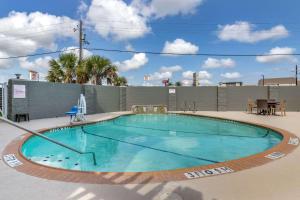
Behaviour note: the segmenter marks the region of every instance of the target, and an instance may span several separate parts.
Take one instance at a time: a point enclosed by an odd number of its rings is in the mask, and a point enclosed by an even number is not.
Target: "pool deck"
[[[196,200],[222,200],[226,199],[230,200],[259,199],[288,199],[286,200],[300,199],[300,148],[296,148],[293,152],[282,158],[264,165],[245,170],[235,173],[212,177],[181,181],[174,181],[162,183],[132,184],[121,185],[101,184],[92,184],[64,182],[44,179],[32,176],[19,172],[14,169],[9,167],[1,160],[0,165],[0,199],[8,199],[12,200],[17,199],[42,199],[46,200],[50,199],[91,200],[89,199],[118,200],[133,200],[145,199],[164,200],[168,193],[175,200],[179,199]],[[260,116],[247,114],[243,112],[197,112],[197,114],[246,121],[284,129],[300,137],[300,113],[287,113],[287,117],[273,116]],[[35,130],[52,127],[67,125],[69,121],[66,117],[36,120],[19,123],[22,125],[31,129]],[[19,136],[25,133],[15,128],[0,122],[0,135],[1,133],[0,147],[1,153],[10,142]],[[114,117],[124,113],[107,113],[88,116],[88,120],[97,120]],[[106,178],[111,182],[118,182],[119,176],[111,176]]]

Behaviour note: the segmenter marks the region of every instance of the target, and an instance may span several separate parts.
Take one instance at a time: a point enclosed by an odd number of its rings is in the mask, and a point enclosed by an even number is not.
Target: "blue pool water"
[[[172,114],[160,115],[148,115],[132,115],[124,116],[111,120],[83,126],[54,130],[45,133],[45,135],[70,146],[83,152],[95,152],[96,165],[93,161],[93,157],[91,153],[83,154],[79,154],[63,147],[57,145],[38,137],[34,136],[27,140],[22,147],[22,151],[23,155],[34,162],[50,166],[74,170],[106,172],[138,172],[167,170],[212,164],[240,158],[252,155],[266,150],[281,142],[282,136],[274,131],[259,127],[235,122],[203,117],[189,116]]]

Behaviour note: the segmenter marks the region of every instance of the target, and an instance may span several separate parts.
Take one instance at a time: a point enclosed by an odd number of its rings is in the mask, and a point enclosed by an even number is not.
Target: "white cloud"
[[[183,78],[188,79],[193,79],[193,73],[195,72],[191,71],[186,71],[182,73]]]
[[[72,53],[76,54],[79,58],[79,51],[78,47],[72,46],[69,47],[61,49],[65,52],[63,53]],[[93,55],[94,54],[90,51],[85,49],[83,49],[83,58],[87,58]]]
[[[36,59],[32,61],[29,61],[27,57],[25,58],[20,58],[19,60],[19,64],[21,68],[25,69],[32,70],[40,72],[43,71],[47,71],[49,68],[49,62],[52,58],[51,56],[47,56],[45,57],[41,57]]]
[[[177,39],[172,42],[166,41],[164,47],[162,51],[162,53],[166,53],[183,54],[194,54],[198,52],[199,48],[199,47],[193,44],[182,39]]]
[[[209,58],[203,63],[202,67],[204,68],[211,69],[224,67],[225,68],[231,68],[235,66],[236,64],[234,60],[230,58],[224,59],[217,59],[213,58]]]
[[[178,65],[174,65],[176,66],[172,66],[166,67],[164,66],[160,68],[160,72],[173,72],[171,73],[175,72],[182,71],[182,67]]]
[[[203,79],[211,79],[212,77],[212,76],[209,72],[205,71],[199,71],[198,74],[200,80]],[[191,71],[186,71],[182,73],[183,78],[186,79],[193,79],[193,73],[195,72]]]
[[[87,13],[88,7],[88,6],[85,2],[84,0],[80,0],[80,3],[77,10],[77,13],[81,15],[85,13],[86,11]]]
[[[193,81],[189,79],[184,79],[186,80],[182,80],[181,82],[183,86],[191,86],[193,83]]]
[[[292,63],[299,61],[294,56],[290,55],[284,55],[285,54],[291,54],[295,53],[296,50],[294,48],[284,47],[276,47],[272,49],[265,55],[272,54],[282,54],[282,55],[266,56],[260,56],[256,57],[256,60],[261,63],[274,63],[284,61],[294,62]]]
[[[117,40],[125,40],[137,38],[141,37],[150,32],[151,28],[147,26],[147,19],[139,13],[139,10],[132,6],[127,4],[121,0],[93,0],[88,10],[87,14],[87,18],[92,25],[94,26],[97,33],[106,38],[111,37]]]
[[[143,66],[148,62],[148,59],[145,53],[137,53],[139,54],[134,54],[132,58],[124,61],[122,62],[115,62],[115,63],[118,67],[120,71],[128,71],[138,69]]]
[[[58,38],[65,37],[74,37],[78,34],[73,32],[72,27],[78,23],[68,17],[51,15],[46,13],[36,12],[28,13],[11,11],[7,17],[0,18],[0,48],[4,52],[9,55],[23,55],[33,53],[39,49],[55,50],[57,47],[56,43],[55,43]]]
[[[242,75],[238,72],[233,72],[231,73],[227,72],[229,73],[221,74],[221,77],[228,79],[237,79],[242,77]]]
[[[278,25],[267,30],[253,30],[255,29],[255,25],[251,24],[248,22],[243,21],[239,21],[234,24],[230,24],[222,26],[220,24],[218,32],[218,38],[223,41],[235,41],[247,43],[253,43],[265,40],[274,39],[284,38],[288,36],[289,34],[288,30],[282,25]]]
[[[195,13],[196,9],[203,1],[203,0],[156,0],[152,0],[150,4],[149,6],[148,4],[148,9],[152,15],[156,18],[162,18],[168,16],[172,16],[180,14],[184,15],[187,14],[191,14]]]
[[[160,80],[164,80],[172,78],[172,72],[155,72],[155,73],[150,75],[150,80],[153,81]]]
[[[151,31],[151,27],[147,23],[152,20],[168,16],[192,14],[196,11],[197,7],[204,1],[202,0],[132,0],[129,4],[122,0],[93,0],[87,11],[87,18],[89,21],[95,28],[99,35],[106,38],[110,37],[117,40],[128,40],[142,37]],[[85,4],[81,3],[78,10],[85,10]]]
[[[125,47],[126,50],[129,51],[134,51],[135,50],[133,46],[131,44],[127,44]]]
[[[1,74],[0,77],[0,83],[2,83],[7,82],[8,78],[7,76]]]
[[[12,64],[11,60],[7,59],[0,59],[0,69],[6,69],[10,67],[11,67],[11,62]],[[0,50],[0,58],[4,58],[8,57],[8,54],[4,52],[1,52]]]
[[[204,79],[200,79],[199,81],[200,85],[205,85],[206,86],[214,84],[209,80]]]
[[[199,71],[198,76],[199,74],[199,78],[200,80],[203,79],[208,79],[212,78],[212,75],[206,71]]]
[[[181,81],[182,85],[185,86],[192,86],[193,84],[193,80],[189,79],[185,79]],[[200,79],[199,81],[200,85],[209,86],[207,85],[212,85],[212,82],[210,80],[206,79]]]

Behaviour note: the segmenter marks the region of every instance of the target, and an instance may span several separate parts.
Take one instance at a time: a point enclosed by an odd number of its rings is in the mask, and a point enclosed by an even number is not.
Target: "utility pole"
[[[296,80],[296,86],[298,86],[298,66],[296,64],[295,74],[296,72],[295,76],[296,74],[295,78],[296,78],[295,82]]]
[[[81,19],[79,22],[79,64],[82,60],[83,54],[83,40],[84,42],[83,33],[83,24]]]
[[[265,86],[265,77],[266,76],[262,75],[262,85]]]

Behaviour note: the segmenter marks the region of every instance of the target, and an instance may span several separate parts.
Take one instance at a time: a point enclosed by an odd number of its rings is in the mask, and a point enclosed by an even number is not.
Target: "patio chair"
[[[158,112],[161,113],[161,114],[166,112],[165,107],[164,105],[160,105],[158,108]]]
[[[257,114],[267,114],[269,113],[268,106],[268,101],[265,99],[258,99],[256,100],[257,110]]]
[[[74,121],[73,120],[76,118],[78,111],[78,107],[77,106],[73,106],[70,111],[65,113],[66,115],[70,116],[70,123]]]
[[[280,113],[281,111],[281,116],[286,116],[286,100],[282,100],[281,102],[280,100],[279,108]]]
[[[275,104],[271,105],[273,104],[269,105],[268,104],[269,109],[269,113],[273,115],[276,115],[276,111],[277,105]],[[276,99],[269,99],[268,102],[271,103],[273,102],[276,103]]]
[[[257,106],[254,101],[250,98],[248,98],[247,108],[247,112],[249,113],[253,113],[253,109],[257,108]]]

